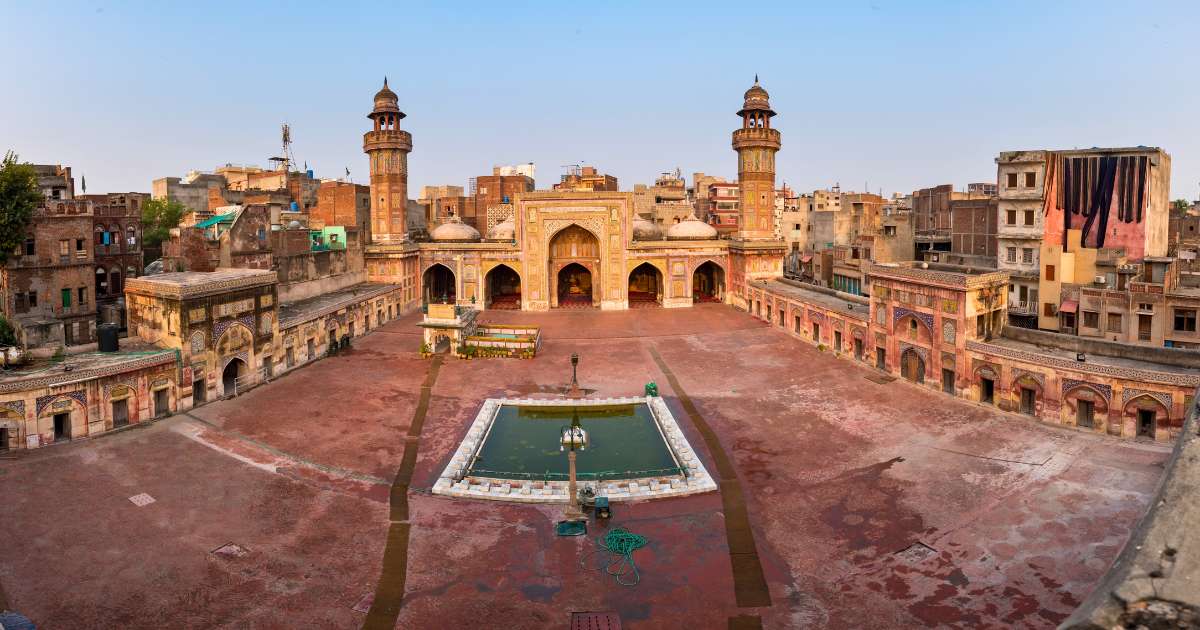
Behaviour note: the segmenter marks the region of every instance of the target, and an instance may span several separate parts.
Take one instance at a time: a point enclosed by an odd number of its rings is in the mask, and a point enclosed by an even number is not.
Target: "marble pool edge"
[[[536,482],[527,480],[477,479],[478,483],[472,483],[466,478],[456,480],[466,469],[485,439],[501,405],[560,407],[565,406],[594,406],[646,404],[677,462],[687,467],[690,474],[687,478],[678,475],[596,482],[580,480],[579,487],[595,486],[597,496],[607,496],[611,502],[684,496],[717,490],[717,485],[681,430],[674,416],[661,397],[633,397],[605,398],[573,400],[521,398],[490,398],[485,400],[462,441],[432,488],[433,495],[530,503],[567,503],[567,481]],[[669,479],[668,483],[660,483],[663,478]],[[541,484],[542,488],[534,488],[535,483]]]

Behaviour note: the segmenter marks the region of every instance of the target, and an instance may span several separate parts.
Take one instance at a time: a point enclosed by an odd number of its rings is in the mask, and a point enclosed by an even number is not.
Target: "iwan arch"
[[[743,231],[730,240],[718,240],[715,228],[691,217],[664,230],[635,214],[633,192],[542,191],[517,194],[511,203],[488,209],[491,227],[484,234],[454,218],[431,229],[426,237],[413,238],[407,221],[396,221],[395,208],[404,206],[407,187],[407,154],[411,149],[411,136],[397,127],[401,117],[396,95],[386,86],[375,96],[374,129],[364,135],[364,149],[372,158],[372,233],[366,256],[369,280],[405,286],[405,310],[415,310],[423,304],[447,302],[470,308],[542,311],[560,308],[592,308],[611,310],[645,307],[683,308],[699,302],[725,302],[744,306],[744,284],[747,280],[776,277],[781,273],[784,247],[768,227],[774,200],[774,154],[780,147],[780,133],[770,127],[771,112],[766,91],[756,83],[745,95],[741,128],[734,131],[733,146],[739,154],[739,181],[745,182]]]

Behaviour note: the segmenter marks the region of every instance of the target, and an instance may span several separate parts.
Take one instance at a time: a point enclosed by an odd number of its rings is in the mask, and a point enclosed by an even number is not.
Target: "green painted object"
[[[659,397],[659,392],[657,384],[652,381],[645,384],[645,395],[648,397]]]

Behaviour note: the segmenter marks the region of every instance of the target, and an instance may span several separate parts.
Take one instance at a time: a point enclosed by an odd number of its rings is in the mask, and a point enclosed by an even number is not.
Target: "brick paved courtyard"
[[[1158,480],[1166,448],[1049,427],[897,381],[881,384],[868,380],[875,370],[818,351],[723,305],[621,312],[487,313],[483,320],[542,325],[544,348],[534,361],[445,359],[432,385],[408,497],[404,590],[396,628],[567,628],[567,611],[616,610],[627,628],[727,628],[731,616],[759,616],[764,627],[1049,627],[1066,617],[1116,555]],[[351,352],[318,362],[243,395],[138,429],[0,459],[1,598],[45,627],[296,627],[360,628],[383,570],[390,522],[389,497],[430,362],[417,357],[418,331],[411,318],[394,322],[357,341]],[[643,581],[630,588],[578,565],[585,539],[556,539],[551,530],[560,508],[434,497],[428,492],[485,397],[556,395],[568,377],[570,353],[581,354],[580,385],[605,397],[637,394],[653,379],[708,468],[715,472],[714,457],[653,355],[659,355],[731,461],[741,490],[615,506],[615,522],[649,538],[649,545],[635,554]],[[728,501],[744,503],[771,605],[738,609],[725,518]],[[140,507],[129,498],[145,493],[154,501]]]

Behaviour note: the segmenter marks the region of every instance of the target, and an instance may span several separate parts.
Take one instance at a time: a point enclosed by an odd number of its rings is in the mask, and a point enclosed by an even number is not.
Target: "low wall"
[[[333,292],[355,285],[367,282],[367,276],[364,270],[303,281],[290,283],[279,282],[278,286],[279,300],[285,303],[298,301]]]
[[[1150,362],[1182,367],[1200,368],[1200,352],[1187,349],[1144,346],[1081,337],[1053,332],[1006,326],[1002,333],[1003,337],[1022,342],[1059,348],[1075,352]]]
[[[1155,497],[1106,575],[1083,603],[1060,627],[1064,629],[1153,628],[1200,628],[1200,536],[1195,533],[1196,524],[1200,521],[1200,406],[1193,405],[1180,438],[1167,464]],[[1199,390],[1194,400],[1200,400]]]
[[[833,296],[845,300],[865,305],[869,305],[869,298],[862,296],[846,293],[832,289],[781,277],[774,280],[781,283],[806,290]]]

